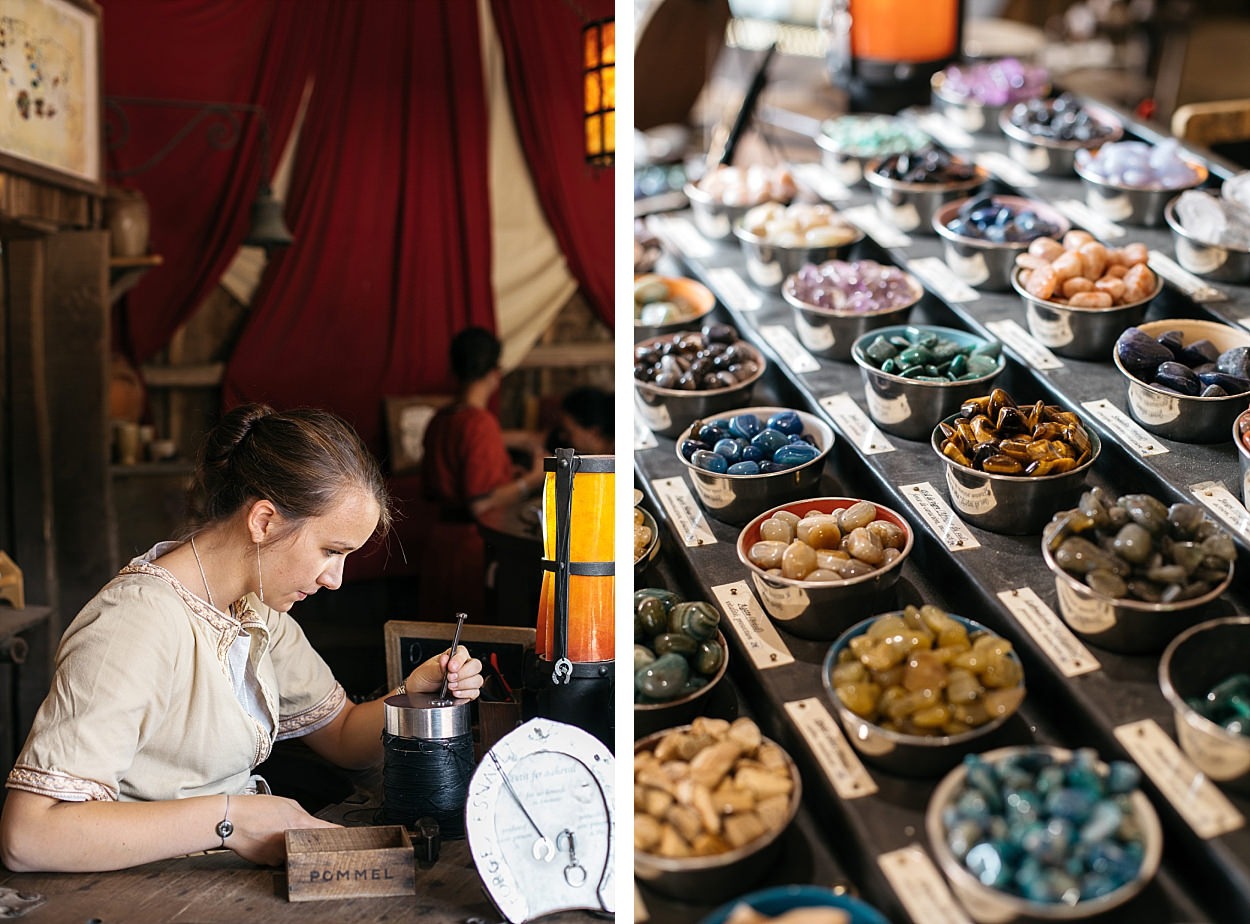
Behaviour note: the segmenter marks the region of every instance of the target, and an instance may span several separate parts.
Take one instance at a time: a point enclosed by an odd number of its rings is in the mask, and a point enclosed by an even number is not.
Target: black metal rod
[[[448,661],[444,673],[439,699],[444,701],[447,696],[449,681],[449,673],[451,660],[458,646],[459,640],[464,623],[467,618],[467,614],[463,612],[456,614],[457,624],[452,641]]]
[[[755,72],[727,137],[719,164],[725,166],[732,163],[736,148],[742,134],[752,118],[759,95],[767,80],[767,69],[777,49],[777,42],[774,41],[766,51],[764,57]]]

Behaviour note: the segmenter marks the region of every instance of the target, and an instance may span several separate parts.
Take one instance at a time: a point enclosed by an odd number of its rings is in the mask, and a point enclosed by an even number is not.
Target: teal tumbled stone
[[[724,663],[726,656],[725,648],[718,639],[710,639],[699,642],[698,649],[692,662],[695,669],[700,675],[711,676],[716,674]]]
[[[636,644],[634,646],[633,664],[635,673],[640,669],[651,663],[656,659],[656,655],[649,649],[645,646]]]
[[[882,336],[877,336],[864,350],[865,356],[877,366],[898,355],[898,348],[893,345]]]
[[[636,676],[636,689],[645,696],[654,700],[665,701],[681,696],[689,676],[689,666],[685,657],[676,653],[670,653],[661,656],[641,669]]]
[[[656,636],[654,640],[655,651],[658,656],[662,656],[671,652],[675,652],[688,658],[698,650],[698,641],[683,632],[666,632]]]
[[[968,357],[966,365],[967,373],[976,377],[988,375],[994,372],[998,367],[1000,362],[995,358],[975,353]]]
[[[684,633],[699,641],[710,639],[715,637],[720,619],[720,612],[711,604],[705,601],[692,601],[677,605],[669,615],[669,631]]]

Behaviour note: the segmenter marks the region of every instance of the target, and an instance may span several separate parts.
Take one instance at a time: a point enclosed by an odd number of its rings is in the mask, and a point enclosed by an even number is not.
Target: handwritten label
[[[1010,185],[1019,188],[1030,188],[1038,185],[1038,178],[1015,161],[1001,152],[989,151],[978,153],[975,158],[976,163]]]
[[[1101,666],[1096,657],[1086,648],[1032,588],[1022,587],[998,592],[997,596],[1066,678],[1100,670]]]
[[[793,163],[790,170],[798,182],[809,187],[822,199],[828,202],[842,201],[850,198],[851,193],[847,186],[830,171],[817,162]]]
[[[912,242],[909,236],[886,222],[872,204],[841,210],[842,217],[854,224],[871,237],[883,248],[900,248],[909,246]]]
[[[762,304],[761,296],[750,288],[738,273],[727,267],[720,267],[707,270],[707,278],[710,285],[722,302],[732,310],[746,312],[758,310]]]
[[[1201,838],[1210,839],[1240,828],[1246,823],[1244,817],[1210,779],[1198,769],[1154,720],[1146,719],[1116,727],[1115,737],[1181,816]]]
[[[1027,365],[1039,371],[1062,368],[1063,363],[1044,346],[1032,337],[1015,320],[1001,320],[986,323],[986,327],[990,330]]]
[[[745,581],[739,581],[727,584],[713,586],[712,591],[733,630],[757,669],[765,669],[794,663],[794,658]]]
[[[1029,332],[1036,340],[1045,346],[1057,348],[1066,346],[1074,341],[1075,335],[1070,324],[1067,312],[1047,308],[1029,302],[1026,309],[1026,320]]]
[[[809,373],[820,370],[820,364],[798,341],[789,328],[782,325],[767,325],[760,328],[760,334],[773,348],[785,364],[795,373]]]
[[[820,399],[819,403],[829,414],[843,436],[849,440],[865,455],[872,455],[896,450],[893,445],[860,408],[849,393],[844,392]]]
[[[1056,591],[1061,612],[1067,623],[1077,631],[1090,635],[1097,635],[1115,627],[1117,620],[1115,604],[1111,599],[1099,596],[1084,585],[1065,575],[1057,575],[1055,579]]]
[[[892,889],[912,921],[927,924],[972,924],[957,902],[940,873],[921,846],[913,844],[878,856],[878,863]]]
[[[933,290],[946,301],[961,302],[973,301],[979,298],[979,294],[955,275],[947,264],[937,257],[925,257],[912,260],[908,267],[911,272],[922,279]]]
[[[987,513],[996,508],[997,502],[990,479],[979,476],[968,476],[970,481],[981,482],[975,486],[962,482],[949,465],[945,469],[945,478],[950,495],[955,507],[960,513],[975,516]]]
[[[1114,433],[1133,451],[1140,456],[1145,457],[1170,452],[1165,446],[1161,445],[1159,440],[1147,432],[1105,398],[1082,403],[1082,407],[1089,413],[1098,419]]]
[[[1170,257],[1156,250],[1149,250],[1148,265],[1158,274],[1193,300],[1199,302],[1209,302],[1226,300],[1228,296],[1222,291],[1212,286],[1186,270]]]
[[[913,412],[906,394],[901,392],[896,396],[892,397],[881,394],[871,385],[865,389],[865,395],[870,413],[873,419],[889,424],[899,423],[908,419]]]
[[[659,445],[653,432],[644,425],[639,416],[635,416],[633,421],[634,427],[634,447],[635,451],[641,451],[653,448]]]
[[[1096,237],[1103,240],[1116,239],[1123,237],[1126,233],[1125,229],[1089,208],[1086,204],[1074,199],[1060,199],[1052,204],[1074,223],[1083,227]]]
[[[647,427],[652,430],[663,430],[669,428],[672,424],[672,420],[666,405],[662,403],[655,405],[648,404],[639,392],[635,389],[635,407],[639,420]]]
[[[1215,516],[1246,542],[1250,542],[1250,512],[1224,485],[1222,481],[1209,481],[1190,485],[1189,489],[1200,503],[1207,507]]]
[[[960,248],[951,241],[943,240],[944,257],[948,266],[957,278],[968,285],[975,286],[985,283],[989,278],[989,267],[982,252],[969,248],[966,253],[961,253]]]
[[[1149,388],[1133,379],[1129,382],[1128,401],[1131,413],[1139,421],[1148,425],[1160,426],[1176,420],[1181,416],[1181,404],[1178,396]]]
[[[887,222],[891,223],[901,232],[913,231],[921,226],[921,217],[915,205],[911,202],[893,203],[883,198],[876,199],[877,210]]]
[[[832,349],[836,342],[836,336],[830,324],[822,322],[810,322],[807,315],[815,313],[802,310],[794,313],[795,328],[803,345],[809,350],[823,355]]]
[[[648,218],[648,227],[667,244],[673,249],[691,258],[702,259],[710,257],[714,251],[712,244],[701,234],[687,218],[668,215],[656,215]]]
[[[820,698],[813,698],[786,702],[785,707],[787,713],[800,731],[839,797],[848,800],[877,793],[877,787],[847,740],[837,722]]]
[[[951,551],[962,551],[981,547],[979,541],[969,532],[968,528],[955,514],[944,499],[928,481],[919,483],[899,486],[900,490],[938,537]]]
[[[966,131],[946,119],[943,115],[936,112],[928,112],[916,117],[915,120],[924,131],[947,147],[965,149],[973,147],[975,143],[974,138]]]
[[[668,517],[676,532],[686,546],[695,547],[713,544],[717,542],[685,481],[679,477],[652,480],[653,488],[667,513]]]

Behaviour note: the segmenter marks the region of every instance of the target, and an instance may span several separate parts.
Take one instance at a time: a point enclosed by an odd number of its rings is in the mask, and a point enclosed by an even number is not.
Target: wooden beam
[[[574,343],[538,344],[523,358],[516,368],[523,369],[566,368],[580,368],[603,365],[611,366],[614,362],[615,345],[611,340]]]

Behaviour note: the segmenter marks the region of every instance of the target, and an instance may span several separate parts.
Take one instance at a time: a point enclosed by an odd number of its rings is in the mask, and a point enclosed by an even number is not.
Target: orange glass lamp
[[[587,162],[597,166],[610,166],[614,165],[615,115],[615,36],[614,19],[603,19],[587,23],[582,30],[584,101],[585,155]]]
[[[578,456],[573,449],[557,449],[554,456],[545,460],[543,581],[540,594],[536,641],[539,670],[538,715],[579,726],[613,748],[614,728],[614,599],[615,577],[614,548],[614,457],[609,455]]]

